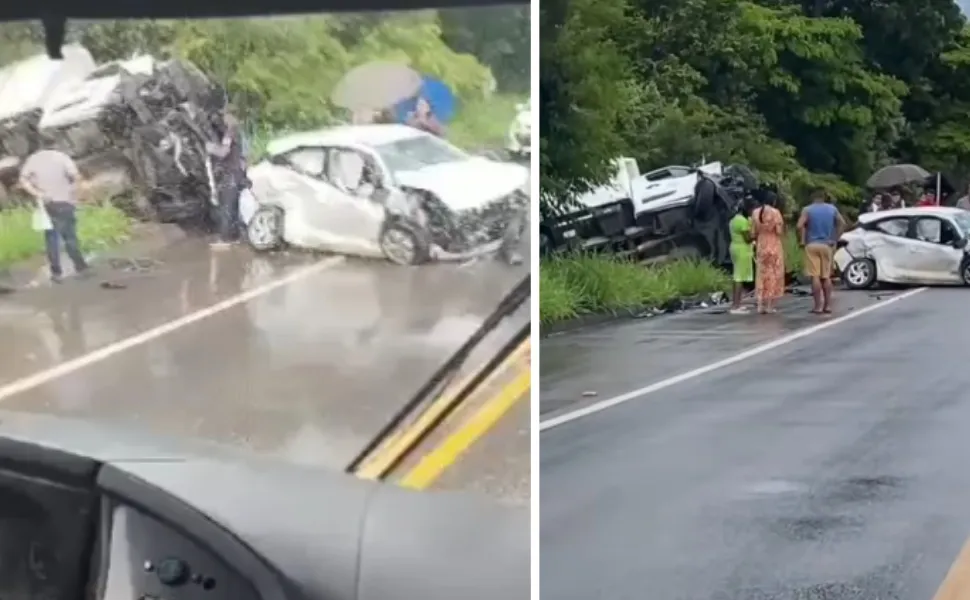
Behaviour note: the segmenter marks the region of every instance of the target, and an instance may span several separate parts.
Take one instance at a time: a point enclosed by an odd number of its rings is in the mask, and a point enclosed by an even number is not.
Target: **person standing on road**
[[[777,313],[776,302],[784,294],[784,253],[782,239],[784,231],[784,222],[782,214],[778,207],[779,201],[777,194],[770,192],[765,195],[762,206],[754,210],[751,217],[753,237],[756,247],[755,255],[756,261],[755,287],[758,313],[763,314]]]
[[[207,142],[206,150],[213,159],[213,173],[217,189],[216,223],[219,240],[211,245],[214,249],[227,248],[231,243],[237,240],[239,232],[239,198],[246,181],[240,125],[231,111],[229,105],[224,105],[221,115],[221,138],[219,143]]]
[[[48,227],[44,227],[45,243],[52,282],[59,283],[63,276],[59,243],[62,239],[65,249],[75,268],[77,274],[82,275],[89,269],[79,246],[76,209],[79,198],[81,179],[80,173],[74,161],[65,153],[51,149],[43,149],[29,156],[21,168],[20,186],[32,196],[49,219]]]
[[[811,204],[805,207],[802,211],[797,224],[800,242],[804,249],[805,267],[806,276],[810,276],[814,303],[811,313],[816,314],[830,314],[833,286],[831,279],[835,244],[844,230],[845,221],[835,205],[829,202],[826,192],[817,189],[811,196]]]
[[[741,305],[746,285],[754,282],[754,249],[752,241],[752,226],[750,216],[751,210],[750,203],[744,202],[735,216],[729,221],[730,239],[730,252],[733,270],[733,292],[730,314],[744,314],[749,311]]]

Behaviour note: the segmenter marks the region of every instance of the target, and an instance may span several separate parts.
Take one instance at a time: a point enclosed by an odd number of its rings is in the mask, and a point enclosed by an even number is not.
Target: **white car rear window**
[[[322,149],[318,148],[302,148],[290,152],[286,157],[287,161],[297,169],[307,174],[318,176],[323,173],[324,165],[324,153]]]
[[[894,236],[905,237],[907,234],[909,222],[908,218],[896,218],[894,219],[888,219],[880,221],[873,225],[875,229],[883,233]]]

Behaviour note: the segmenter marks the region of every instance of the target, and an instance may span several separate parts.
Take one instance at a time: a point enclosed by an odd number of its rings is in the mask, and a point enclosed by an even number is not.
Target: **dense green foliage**
[[[488,145],[501,141],[515,112],[515,100],[528,94],[529,50],[529,17],[528,8],[498,7],[475,9],[356,15],[221,20],[80,22],[72,25],[67,38],[87,46],[98,62],[127,58],[136,53],[149,53],[160,57],[177,56],[189,59],[220,84],[225,85],[239,113],[258,133],[322,126],[348,117],[329,102],[329,94],[341,76],[354,66],[373,60],[399,60],[447,82],[459,97],[459,114],[449,133],[463,145]],[[0,59],[2,63],[40,51],[42,38],[36,25],[16,23],[0,25]]]
[[[794,199],[803,201],[808,187],[823,186],[843,203],[859,206],[864,181],[874,169],[892,162],[911,162],[964,179],[970,170],[970,29],[954,0],[661,0],[550,0],[541,4],[540,124],[541,130],[541,177],[545,202],[559,202],[610,177],[610,160],[618,156],[636,156],[643,170],[670,164],[693,164],[703,158],[748,164]]]

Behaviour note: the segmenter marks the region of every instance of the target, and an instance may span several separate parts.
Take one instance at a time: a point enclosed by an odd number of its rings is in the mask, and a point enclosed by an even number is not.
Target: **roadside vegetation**
[[[577,254],[551,258],[540,264],[540,298],[539,309],[541,322],[547,324],[575,318],[581,315],[658,308],[675,300],[708,295],[714,292],[729,292],[731,284],[728,274],[704,261],[684,260],[651,267],[606,255],[581,255]]]
[[[578,0],[543,3],[540,8],[540,116],[545,126],[541,133],[541,175],[544,202],[560,203],[610,178],[613,157],[633,156],[644,171],[672,164],[695,164],[703,158],[745,164],[781,190],[789,214],[796,214],[813,186],[826,189],[851,221],[862,204],[865,180],[878,168],[892,162],[916,163],[931,171],[940,170],[959,183],[970,173],[970,73],[970,27],[955,0],[896,0],[887,3],[864,0]]]
[[[540,320],[544,325],[576,318],[583,315],[658,308],[676,300],[709,295],[715,292],[730,293],[732,283],[729,274],[707,262],[698,260],[681,260],[658,266],[647,266],[605,254],[573,254],[544,259],[540,264]],[[794,231],[789,230],[784,239],[786,272],[790,274],[803,273],[803,253]]]
[[[78,234],[82,249],[86,252],[115,246],[127,240],[131,232],[131,221],[122,211],[108,203],[82,205],[78,210]],[[0,211],[0,268],[4,268],[42,254],[44,250],[44,235],[32,229],[32,209],[18,207]]]

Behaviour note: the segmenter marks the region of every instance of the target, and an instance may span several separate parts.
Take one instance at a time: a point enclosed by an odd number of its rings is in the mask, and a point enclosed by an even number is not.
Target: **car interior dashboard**
[[[0,597],[29,600],[211,600],[217,598],[231,598],[237,600],[259,600],[261,596],[249,579],[212,550],[192,538],[190,534],[146,510],[77,482],[56,482],[40,477],[25,476],[15,471],[0,469]]]
[[[280,462],[230,451],[217,455],[181,440],[161,441],[149,449],[143,435],[126,448],[125,432],[113,433],[96,424],[45,417],[0,413],[0,598],[7,600],[424,600],[528,599],[530,591],[530,534],[528,509],[503,506],[473,495],[455,492],[416,492],[338,472]],[[35,428],[35,422],[55,421],[55,427]]]

